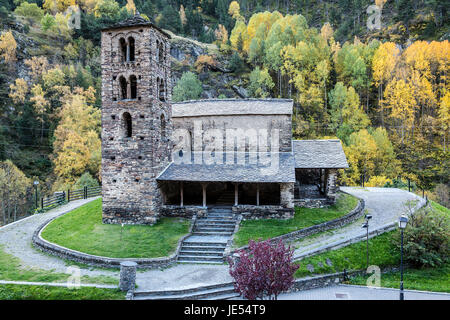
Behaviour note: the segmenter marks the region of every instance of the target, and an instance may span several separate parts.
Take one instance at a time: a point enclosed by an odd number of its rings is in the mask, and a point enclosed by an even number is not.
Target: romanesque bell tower
[[[102,92],[102,177],[103,223],[152,224],[157,221],[162,199],[155,179],[171,160],[171,144],[170,139],[172,132],[171,109],[171,84],[169,35],[137,14],[135,16],[103,30],[101,40]]]

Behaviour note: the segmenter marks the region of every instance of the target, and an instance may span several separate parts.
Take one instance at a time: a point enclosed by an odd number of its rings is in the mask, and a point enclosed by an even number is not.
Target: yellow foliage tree
[[[65,103],[60,112],[60,121],[54,135],[55,136],[53,161],[58,179],[70,184],[74,183],[78,177],[86,171],[90,171],[93,175],[98,176],[100,167],[101,160],[100,121],[100,111],[87,103],[85,98],[78,94],[73,94]]]
[[[10,87],[10,91],[9,96],[13,101],[16,104],[24,103],[26,98],[27,92],[28,94],[29,88],[27,83],[23,78],[19,78],[15,80],[15,84],[11,84]]]
[[[405,130],[412,127],[414,123],[414,118],[417,107],[417,103],[413,93],[413,90],[410,84],[401,79],[399,80],[394,80],[389,83],[384,93],[384,99],[382,103],[384,107],[390,110],[390,116],[388,116],[394,120],[394,125],[398,128],[397,131],[400,131],[402,145],[404,142],[405,134]]]
[[[136,8],[135,4],[133,0],[127,0],[126,8],[128,12],[133,13],[131,14],[136,14]]]
[[[238,2],[236,1],[232,1],[229,6],[228,12],[233,19],[237,20],[241,20],[243,19],[240,13],[240,6]]]
[[[17,44],[13,35],[11,31],[3,32],[0,36],[0,58],[2,59],[8,64],[12,65],[16,60],[16,54]]]
[[[31,70],[30,74],[33,80],[35,80],[39,79],[42,75],[42,74],[46,72],[48,68],[48,61],[46,57],[44,56],[34,56],[30,59],[26,59],[25,61],[25,65],[27,65],[30,69]]]
[[[205,68],[208,68],[217,66],[217,63],[212,56],[206,55],[200,55],[197,59],[194,65],[195,66],[198,73],[199,73],[203,72]]]
[[[68,7],[73,6],[76,4],[76,0],[44,0],[43,5],[43,7],[45,10],[54,14],[64,12]]]

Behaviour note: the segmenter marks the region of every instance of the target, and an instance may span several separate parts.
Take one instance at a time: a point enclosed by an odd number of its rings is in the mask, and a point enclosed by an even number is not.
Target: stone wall
[[[196,206],[184,206],[182,207],[178,205],[163,205],[161,208],[161,215],[169,217],[177,217],[190,218],[194,216],[195,215],[198,217],[205,217],[207,214],[207,208]]]
[[[326,198],[315,198],[311,199],[305,198],[301,198],[303,199],[295,199],[294,202],[295,206],[309,208],[323,208],[330,205],[334,204],[336,202],[332,199]]]
[[[202,151],[206,146],[221,140],[222,151],[268,151],[262,149],[263,145],[271,151],[292,152],[292,122],[291,118],[292,108],[292,100],[286,100],[278,103],[277,99],[271,100],[256,99],[242,100],[223,100],[219,99],[175,104],[176,111],[173,116],[174,134],[173,140],[175,144],[174,150],[195,151]],[[237,133],[236,146],[234,141],[227,144],[227,137],[231,138],[233,133]],[[217,138],[213,141],[203,134],[209,130]],[[187,137],[180,138],[181,130],[187,130]],[[277,103],[281,105],[278,112],[270,109],[271,105],[276,109]],[[266,107],[266,111],[257,109]],[[275,144],[278,144],[278,148],[274,149]],[[235,108],[236,110],[229,110]]]
[[[103,223],[154,224],[157,220],[162,199],[155,178],[171,160],[171,137],[172,133],[171,114],[171,95],[170,48],[167,36],[151,26],[140,26],[102,31],[101,54],[102,76],[102,177]],[[135,61],[123,61],[120,42],[122,38],[127,42],[130,37],[134,38],[135,48]],[[120,81],[121,77],[125,78],[128,94],[127,99],[123,99]],[[130,95],[133,76],[136,80],[136,97]],[[161,83],[163,86],[164,98],[160,100]]]
[[[287,208],[282,206],[262,205],[258,206],[254,205],[238,205],[232,207],[232,211],[234,214],[238,214],[242,215],[242,219],[245,220],[270,219],[289,219],[294,217],[294,208]]]

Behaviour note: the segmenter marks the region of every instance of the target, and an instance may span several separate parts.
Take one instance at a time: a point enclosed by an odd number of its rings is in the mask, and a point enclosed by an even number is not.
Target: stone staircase
[[[193,229],[192,235],[183,241],[177,260],[178,262],[187,263],[217,263],[221,264],[224,262],[223,255],[225,249],[228,241],[233,234],[237,220],[234,218],[230,207],[213,207],[208,210],[207,217],[197,219]]]
[[[219,206],[224,205],[222,206],[234,204],[235,200],[235,194],[233,190],[226,190],[217,198],[216,203]]]
[[[233,283],[222,283],[224,284],[219,284],[200,287],[196,288],[177,290],[156,291],[142,292],[138,291],[134,293],[133,299],[136,300],[188,300],[186,299],[195,300],[224,300],[231,299],[239,297],[239,293],[235,292]]]

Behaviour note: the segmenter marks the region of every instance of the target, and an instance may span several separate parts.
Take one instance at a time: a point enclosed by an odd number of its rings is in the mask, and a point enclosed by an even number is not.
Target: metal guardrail
[[[41,210],[47,210],[52,209],[65,203],[68,202],[81,199],[85,199],[101,195],[101,186],[96,187],[84,187],[80,189],[55,192],[52,196],[41,198]]]

